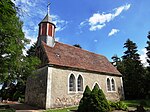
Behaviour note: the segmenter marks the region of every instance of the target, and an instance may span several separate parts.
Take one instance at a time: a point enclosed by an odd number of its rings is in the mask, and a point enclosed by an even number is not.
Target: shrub
[[[13,100],[16,101],[18,100],[21,95],[19,91],[16,91],[13,95]]]
[[[87,86],[86,85],[85,91],[84,91],[82,99],[80,101],[78,109],[78,112],[91,112],[89,111],[90,109],[89,110],[90,106],[90,97],[91,91],[89,87]]]
[[[83,96],[81,100],[78,108],[78,112],[106,112],[110,110],[110,107],[108,103],[106,98],[105,97],[104,93],[103,92],[99,87],[97,84],[96,84],[93,89],[92,92],[90,90],[88,86],[86,86],[86,88],[84,92]]]
[[[18,102],[23,103],[25,102],[25,98],[23,98],[19,97]]]
[[[148,106],[147,102],[145,100],[141,100],[140,103],[141,106]]]
[[[91,112],[99,112],[101,110],[101,106],[99,100],[98,94],[99,88],[97,84],[96,84],[93,89],[90,96],[90,108]]]
[[[103,112],[105,112],[110,110],[110,106],[106,98],[104,93],[103,93],[102,89],[99,89],[98,94],[99,101],[102,108]]]
[[[109,103],[112,111],[113,110],[127,110],[127,105],[125,104],[121,101],[117,102],[113,102],[109,101]]]

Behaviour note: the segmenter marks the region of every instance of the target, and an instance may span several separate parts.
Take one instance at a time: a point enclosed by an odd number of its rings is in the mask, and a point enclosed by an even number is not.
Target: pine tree
[[[144,97],[144,85],[143,85],[144,83],[145,71],[142,64],[140,60],[139,54],[136,52],[138,51],[137,48],[136,43],[135,43],[129,39],[128,39],[124,45],[124,48],[128,49],[124,52],[124,56],[122,56],[123,60],[122,59],[122,63],[124,67],[123,71],[121,72],[123,75],[124,87],[125,95],[127,99],[135,99]]]
[[[82,99],[80,101],[78,109],[78,112],[90,112],[90,97],[91,91],[89,87],[87,86],[86,85],[85,91],[84,91]]]
[[[91,93],[91,91],[87,85],[86,88],[83,94],[83,96],[81,100],[80,101],[78,109],[78,112],[106,112],[110,110],[110,108],[106,98],[103,92],[99,87],[97,84],[96,84],[93,89]]]
[[[111,59],[113,60],[112,64],[116,67],[118,71],[122,73],[124,70],[124,66],[121,59],[116,55],[114,55],[114,57],[113,55]]]
[[[105,112],[109,111],[110,107],[109,109],[109,105],[105,96],[103,92],[99,87],[97,84],[96,84],[93,89],[91,93],[91,98],[90,96],[91,102],[90,101],[91,105],[90,103],[91,107],[90,110],[91,108],[91,112]]]
[[[37,42],[35,43],[28,49],[27,53],[27,57],[36,56],[35,54],[36,50]]]
[[[147,35],[148,40],[147,43],[147,47],[145,47],[147,51],[146,56],[147,54],[147,61],[150,67],[150,32],[148,32],[148,37]]]
[[[115,55],[110,58],[114,61],[112,63],[116,68],[118,65],[121,61],[121,59],[116,55]]]
[[[110,110],[110,106],[106,98],[104,93],[103,93],[102,89],[99,89],[98,94],[99,101],[101,106],[102,111],[106,112]]]
[[[145,81],[145,85],[146,89],[145,87],[146,91],[146,95],[148,95],[146,97],[150,99],[150,82],[149,84],[150,80],[150,32],[149,30],[147,37],[148,38],[147,43],[147,47],[145,47],[147,51],[146,56],[147,54],[147,62],[149,65],[148,64],[147,69]]]

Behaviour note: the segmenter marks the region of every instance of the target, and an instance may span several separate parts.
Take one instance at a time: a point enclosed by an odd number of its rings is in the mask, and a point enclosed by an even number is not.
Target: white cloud
[[[58,15],[51,15],[53,22],[56,26],[56,31],[61,31],[65,29],[68,23],[69,22],[61,19],[60,18]]]
[[[111,36],[119,32],[121,30],[116,29],[112,29],[110,33],[109,32],[108,36]]]
[[[99,41],[95,39],[94,42],[98,42]]]
[[[35,2],[31,0],[12,0],[16,5],[21,4],[26,4],[32,6],[36,5],[35,4]]]
[[[120,15],[123,11],[127,11],[130,7],[131,5],[130,4],[126,4],[126,5],[121,6],[117,8],[113,9],[112,13],[105,13],[99,14],[101,13],[95,13],[88,19],[88,23],[90,27],[89,29],[90,31],[94,31],[102,28],[106,25],[106,23],[111,21],[116,17]],[[84,24],[85,26],[85,24],[87,20],[86,20],[80,23],[81,28]]]
[[[126,4],[126,5],[118,7],[119,8],[113,9],[115,10],[115,14],[112,15],[115,17],[117,16],[120,15],[123,10],[125,11],[129,9],[131,5],[130,4]]]
[[[23,27],[23,31],[25,35],[26,38],[30,40],[30,44],[27,45],[26,48],[27,49],[37,41],[37,37],[33,35],[31,35],[30,30],[27,30],[27,29]]]
[[[80,27],[82,27],[86,25],[88,21],[89,20],[84,20],[86,21],[81,22],[79,26]]]
[[[97,25],[92,25],[89,30],[92,31],[94,31],[98,29],[101,29],[106,25],[104,24],[101,25],[101,24]]]
[[[140,55],[140,59],[142,63],[145,67],[148,66],[147,59],[147,57],[146,52],[147,52],[145,48],[141,50]]]

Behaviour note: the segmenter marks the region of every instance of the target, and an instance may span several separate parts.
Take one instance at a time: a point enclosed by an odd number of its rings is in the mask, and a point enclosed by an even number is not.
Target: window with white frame
[[[111,87],[112,89],[110,90],[115,91],[115,83],[113,77],[111,80]]]
[[[69,78],[69,91],[76,91],[76,87],[75,89],[76,86],[75,81],[75,77],[72,73]]]
[[[116,90],[115,85],[115,80],[112,78],[107,78],[107,91],[111,91],[109,92],[114,91]]]
[[[81,75],[79,75],[77,81],[78,91],[83,91],[83,79]]]
[[[111,79],[107,78],[107,91],[111,91],[111,87],[110,80]]]

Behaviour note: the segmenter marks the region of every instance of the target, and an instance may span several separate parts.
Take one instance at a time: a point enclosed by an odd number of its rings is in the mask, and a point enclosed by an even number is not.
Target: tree
[[[13,80],[15,78],[16,72],[16,68],[18,68],[20,61],[21,63],[22,53],[23,48],[24,50],[24,45],[27,44],[27,40],[28,41],[24,36],[24,34],[22,30],[22,23],[16,15],[17,15],[16,9],[15,5],[10,1],[12,0],[1,0],[0,3],[0,17],[1,15],[0,22],[0,43],[1,41],[0,48],[0,72],[1,70],[0,75],[1,77],[0,82],[1,82],[8,79],[8,78]]]
[[[148,38],[147,43],[147,47],[145,47],[147,51],[146,53],[147,57],[147,62],[149,65],[148,64],[147,69],[145,81],[146,93],[148,98],[150,99],[150,82],[149,84],[150,80],[150,32],[149,30],[147,37]]]
[[[87,85],[83,94],[83,96],[80,101],[79,103],[78,112],[90,112],[90,97],[91,91],[89,87]]]
[[[37,42],[33,44],[27,52],[27,57],[34,56],[32,57],[37,56],[35,54],[36,50]]]
[[[124,52],[125,55],[121,57],[124,59],[130,59],[138,61],[140,63],[139,59],[140,59],[138,52],[137,54],[138,49],[137,51],[137,47],[136,43],[135,43],[129,39],[128,38],[125,44],[124,42],[124,48],[128,49]]]
[[[101,90],[97,84],[96,84],[93,89],[91,93],[90,100],[91,98],[90,106],[91,104],[91,112],[106,112],[110,110],[110,107],[104,94],[102,90],[102,88]]]
[[[123,58],[122,63],[124,68],[123,69],[121,72],[123,75],[124,87],[125,95],[127,99],[136,99],[143,98],[145,94],[144,89],[144,83],[145,71],[142,64],[140,60],[139,54],[136,52],[138,51],[137,48],[136,43],[135,43],[129,39],[124,44],[124,48],[128,49],[125,51],[123,56],[121,57]]]
[[[34,71],[36,66],[39,64],[39,60],[37,58],[33,57],[27,57],[23,55],[23,51],[25,47],[25,45],[29,43],[29,40],[25,38],[22,29],[23,22],[21,21],[17,15],[17,8],[16,8],[14,3],[10,0],[1,0],[0,3],[0,64],[0,84],[3,84],[2,89],[0,92],[0,96],[1,96],[4,98],[8,98],[13,99],[13,94],[19,89],[20,94],[24,94],[25,89],[25,85],[27,76],[32,74],[32,71]],[[8,93],[11,92],[11,94],[6,94],[4,93]]]
[[[115,55],[110,58],[114,61],[112,63],[116,68],[117,66],[121,60],[117,55]]]
[[[146,56],[147,54],[147,61],[150,67],[150,30],[148,33],[147,39],[148,37],[147,46],[148,47],[145,47],[147,51]]]
[[[114,57],[113,55],[111,59],[113,60],[112,64],[117,68],[117,71],[118,69],[121,73],[124,69],[124,65],[123,67],[122,60],[116,55],[114,55]]]
[[[79,48],[83,48],[78,44],[74,44],[76,45],[72,45]]]
[[[99,87],[97,84],[96,84],[93,89],[92,92],[90,90],[88,86],[87,85],[82,98],[80,101],[78,109],[78,112],[106,112],[110,110],[109,105],[105,96],[103,92]]]

